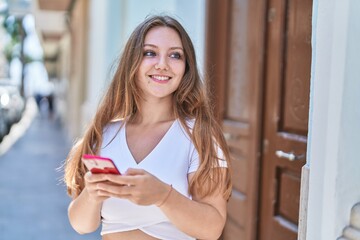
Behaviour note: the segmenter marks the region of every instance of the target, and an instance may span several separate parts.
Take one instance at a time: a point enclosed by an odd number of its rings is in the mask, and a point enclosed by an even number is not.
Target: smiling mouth
[[[159,82],[165,82],[170,80],[172,78],[168,76],[152,75],[150,75],[150,76],[154,81]]]

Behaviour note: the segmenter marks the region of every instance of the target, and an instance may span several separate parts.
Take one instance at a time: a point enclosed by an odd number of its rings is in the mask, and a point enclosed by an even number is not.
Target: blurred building
[[[5,45],[4,44],[0,44],[0,78],[4,78],[7,77],[8,71],[8,65],[6,61],[7,61],[4,53],[5,49]],[[0,42],[5,42],[6,33],[4,28],[0,27]],[[4,20],[4,16],[0,16],[0,24],[2,25]]]
[[[360,34],[360,2],[356,0],[300,0],[292,1],[272,0],[244,1],[234,0],[158,0],[154,1],[138,0],[65,0],[59,1],[33,0],[33,11],[44,51],[45,61],[50,77],[55,82],[57,115],[65,127],[72,141],[81,134],[94,113],[98,102],[111,77],[111,67],[132,30],[149,14],[166,12],[176,16],[185,26],[194,42],[201,69],[211,81],[217,113],[229,145],[232,158],[234,187],[232,196],[228,204],[228,219],[222,239],[251,240],[290,240],[294,239],[323,240],[335,239],[344,233],[343,239],[352,239],[347,236],[350,228],[359,234],[360,224],[352,219],[360,219],[356,214],[350,219],[351,208],[360,200],[360,176],[357,172],[360,167],[357,154],[360,132],[360,111],[358,105],[360,95],[356,92],[360,87],[359,62],[358,58]]]

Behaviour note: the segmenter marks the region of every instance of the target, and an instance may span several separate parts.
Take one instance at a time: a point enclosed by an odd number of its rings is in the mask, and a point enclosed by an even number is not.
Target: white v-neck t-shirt
[[[110,123],[104,130],[102,147],[100,153],[101,156],[111,158],[114,162],[120,172],[124,172],[129,168],[140,168],[145,170],[167,184],[172,184],[173,188],[185,196],[191,198],[188,189],[188,174],[194,172],[198,169],[199,165],[198,153],[186,131],[178,120],[175,120],[161,140],[156,146],[140,163],[136,163],[129,149],[126,139],[126,122],[120,130],[121,122]],[[178,240],[196,239],[185,234],[175,227],[160,209],[156,205],[144,206],[140,206],[126,199],[110,198],[103,202],[101,213],[102,219],[102,229],[101,234],[128,231],[138,229],[155,238]],[[191,129],[195,121],[188,121],[187,123]]]

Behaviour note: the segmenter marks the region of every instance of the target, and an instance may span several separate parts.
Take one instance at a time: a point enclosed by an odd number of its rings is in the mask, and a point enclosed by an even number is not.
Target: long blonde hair
[[[108,89],[102,100],[93,120],[83,136],[73,147],[66,160],[64,180],[67,185],[69,195],[78,196],[84,187],[84,176],[86,170],[81,160],[82,154],[97,154],[102,144],[102,133],[105,126],[114,119],[132,119],[139,110],[139,102],[141,93],[135,82],[138,69],[142,59],[144,39],[149,30],[158,26],[164,26],[174,29],[179,35],[183,45],[186,62],[184,76],[173,96],[173,107],[175,116],[187,130],[199,154],[200,165],[189,185],[190,193],[202,197],[221,192],[226,200],[230,197],[232,187],[231,182],[230,165],[228,149],[220,127],[217,123],[212,112],[206,87],[200,77],[198,72],[194,48],[189,36],[179,22],[170,16],[153,16],[148,18],[133,31],[125,47],[116,71]],[[217,154],[218,146],[222,151],[228,167],[224,169],[219,167],[219,160]],[[186,124],[186,119],[195,119],[195,123],[191,132]]]

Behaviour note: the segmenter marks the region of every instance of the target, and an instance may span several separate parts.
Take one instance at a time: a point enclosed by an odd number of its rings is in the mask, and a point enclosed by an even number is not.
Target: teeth
[[[154,79],[161,81],[165,81],[170,79],[170,77],[164,76],[162,76],[152,75],[152,78],[156,78]]]

